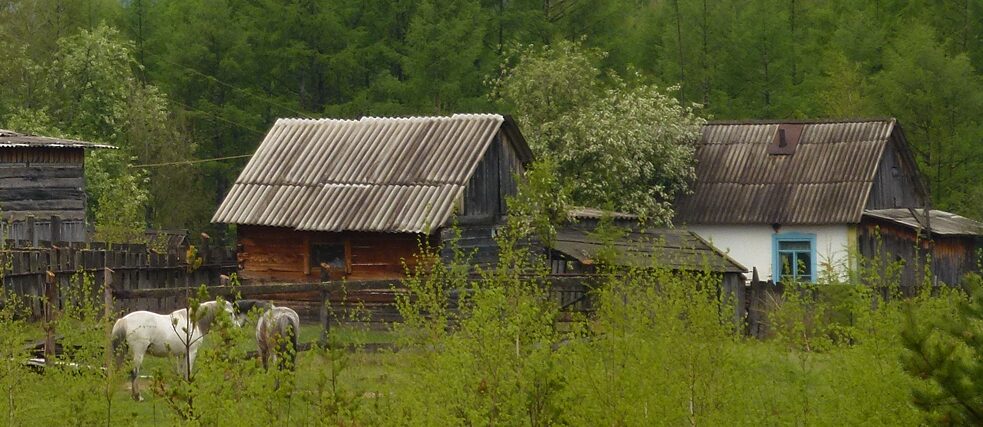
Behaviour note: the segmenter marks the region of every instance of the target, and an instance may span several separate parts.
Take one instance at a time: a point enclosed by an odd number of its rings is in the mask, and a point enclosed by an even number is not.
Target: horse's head
[[[273,307],[272,304],[267,301],[252,299],[242,299],[235,302],[234,306],[235,310],[235,317],[240,326],[246,322],[248,318],[248,314],[253,310],[264,311],[268,310]]]
[[[199,316],[198,323],[199,327],[206,331],[210,329],[210,325],[218,314],[219,310],[224,310],[230,317],[236,327],[240,327],[241,323],[236,317],[234,308],[232,303],[223,300],[221,305],[215,300],[201,303],[198,308]]]

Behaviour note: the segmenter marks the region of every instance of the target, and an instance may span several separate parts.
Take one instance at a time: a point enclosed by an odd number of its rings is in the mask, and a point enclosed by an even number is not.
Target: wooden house
[[[512,119],[491,113],[445,117],[381,118],[366,117],[359,120],[321,120],[278,119],[240,175],[211,221],[237,225],[240,273],[245,280],[295,282],[320,280],[322,265],[334,275],[354,279],[392,279],[404,277],[404,262],[412,265],[421,242],[436,244],[442,239],[440,231],[455,213],[462,224],[491,229],[506,216],[505,198],[516,192],[517,182],[533,155]]]
[[[27,135],[0,129],[0,210],[5,224],[4,231],[7,239],[22,240],[50,240],[78,242],[86,240],[85,220],[86,202],[84,171],[84,150],[94,148],[116,148],[109,145],[55,138]]]
[[[685,226],[726,251],[740,263],[759,272],[761,280],[783,281],[791,277],[814,282],[822,271],[841,272],[852,265],[850,253],[871,258],[880,247],[874,247],[878,234],[892,234],[893,244],[883,246],[890,258],[905,263],[903,285],[913,285],[920,263],[913,253],[916,238],[935,243],[925,246],[940,268],[932,272],[938,281],[953,284],[966,272],[976,270],[974,259],[981,233],[972,220],[933,210],[926,221],[923,213],[930,199],[901,126],[893,118],[862,120],[716,122],[705,125],[696,153],[696,179],[692,194],[677,199],[675,224]],[[959,223],[943,230],[942,222]],[[912,243],[911,248],[902,248],[902,241]]]

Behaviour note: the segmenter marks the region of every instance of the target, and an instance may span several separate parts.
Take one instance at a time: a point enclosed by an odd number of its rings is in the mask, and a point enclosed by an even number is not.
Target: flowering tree
[[[577,42],[561,41],[551,46],[518,48],[513,60],[503,64],[500,75],[492,81],[492,97],[513,110],[524,125],[524,132],[537,156],[553,161],[562,180],[572,187],[572,202],[592,206],[603,206],[640,215],[656,223],[669,223],[673,214],[671,203],[676,195],[686,191],[694,173],[694,144],[705,121],[696,114],[694,107],[683,105],[671,95],[675,87],[664,90],[641,81],[640,75],[632,75],[627,79],[610,72],[604,72],[596,65],[606,55],[602,52],[586,48]]]

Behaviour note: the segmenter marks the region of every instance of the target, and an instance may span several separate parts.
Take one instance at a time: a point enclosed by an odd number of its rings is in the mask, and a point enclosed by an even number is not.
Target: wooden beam
[[[359,281],[310,282],[294,283],[267,283],[234,287],[230,286],[206,286],[210,295],[216,296],[220,295],[225,296],[231,295],[237,291],[243,296],[284,293],[313,292],[319,292],[323,290],[328,292],[344,290],[351,291],[389,289],[400,284],[399,280],[365,280]],[[195,291],[198,287],[173,287],[169,288],[135,289],[131,290],[118,289],[113,291],[114,296],[118,299],[151,298],[161,298],[181,294],[187,291]]]

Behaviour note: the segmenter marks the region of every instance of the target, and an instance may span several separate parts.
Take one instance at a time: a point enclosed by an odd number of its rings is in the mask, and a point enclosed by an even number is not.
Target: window
[[[310,246],[310,264],[312,268],[320,268],[321,264],[327,264],[340,271],[347,271],[346,252],[345,243],[312,243]]]
[[[786,280],[815,281],[816,238],[814,234],[800,233],[782,233],[773,235],[773,271],[775,280],[779,282]]]

